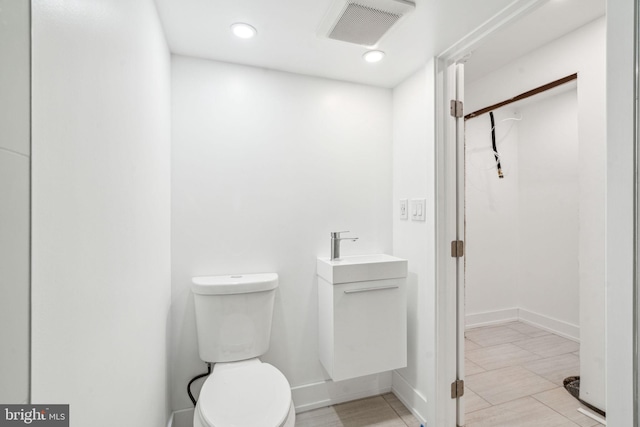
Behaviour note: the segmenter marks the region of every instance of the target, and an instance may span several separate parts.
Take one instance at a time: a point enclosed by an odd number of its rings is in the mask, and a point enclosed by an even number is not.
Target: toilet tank
[[[269,347],[275,291],[278,285],[278,275],[273,272],[263,274],[249,274],[225,276],[205,276],[192,278],[192,291],[194,295],[197,333],[200,359],[207,362],[229,362],[257,357],[265,353]]]

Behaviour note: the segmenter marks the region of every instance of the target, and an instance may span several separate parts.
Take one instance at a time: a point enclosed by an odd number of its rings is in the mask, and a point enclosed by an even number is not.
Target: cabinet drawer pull
[[[375,291],[380,290],[395,289],[399,288],[399,285],[390,285],[392,286],[377,287],[363,288],[359,289],[345,290],[344,292],[345,294],[358,293],[364,292]]]

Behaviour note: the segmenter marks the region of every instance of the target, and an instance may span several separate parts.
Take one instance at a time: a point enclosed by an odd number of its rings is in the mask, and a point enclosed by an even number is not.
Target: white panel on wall
[[[29,233],[29,157],[0,149],[0,341],[2,345],[0,349],[0,403],[26,403],[29,396]]]
[[[318,360],[316,256],[329,256],[331,231],[349,230],[359,241],[342,243],[342,254],[389,253],[391,248],[391,90],[224,63],[174,56],[172,60],[172,327],[172,408],[176,410],[191,407],[185,388],[190,379],[207,368],[198,356],[190,281],[192,276],[240,273],[277,272],[281,278],[276,300],[270,350],[262,359],[271,363],[284,373],[294,388],[328,379]]]
[[[32,316],[33,336],[32,367],[32,401],[70,404],[72,425],[97,427],[118,426],[158,427],[168,420],[168,322],[170,298],[170,57],[152,0],[130,2],[67,0],[46,0],[33,3],[33,187]]]
[[[2,63],[0,67],[0,343],[0,402],[16,404],[29,402],[30,326],[29,322],[30,306],[30,246],[30,162],[29,158],[30,148],[30,2],[17,0],[0,0],[0,56]]]
[[[635,64],[634,34],[638,24],[635,20],[637,2],[630,0],[609,0],[607,4],[607,64],[606,68],[607,88],[606,100],[607,116],[607,175],[606,179],[607,193],[607,277],[606,303],[607,307],[607,350],[606,357],[607,379],[607,421],[610,426],[632,425],[637,419],[637,400],[632,391],[637,380],[632,374],[638,353],[632,338],[638,325],[634,325],[634,289],[638,286],[634,271],[637,254],[634,250],[634,225],[638,220],[634,215],[634,152],[637,143],[634,139],[634,111],[635,95],[634,90],[637,83],[637,64]]]
[[[30,2],[19,0],[0,0],[0,56],[3,64],[0,68],[0,98],[2,102],[0,106],[0,147],[23,154],[29,155],[30,149],[30,10]]]

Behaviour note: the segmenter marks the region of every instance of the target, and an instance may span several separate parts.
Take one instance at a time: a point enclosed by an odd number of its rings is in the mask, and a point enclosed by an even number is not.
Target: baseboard
[[[511,309],[498,310],[490,312],[471,314],[465,315],[465,328],[468,329],[491,325],[497,325],[514,321],[520,321],[569,339],[578,342],[580,341],[580,330],[579,326],[521,308],[509,308]]]
[[[178,410],[172,413],[168,422],[167,427],[193,427],[193,422],[194,408],[190,408],[186,409]]]
[[[465,328],[469,329],[497,324],[505,323],[519,320],[518,308],[510,308],[508,309],[498,310],[487,312],[472,314],[467,314],[465,317]]]
[[[398,398],[413,414],[422,424],[426,425],[427,403],[427,399],[420,393],[414,389],[404,377],[394,370],[392,378],[392,391]]]
[[[554,318],[529,311],[521,308],[519,311],[519,320],[523,322],[537,327],[574,341],[580,342],[580,327]]]
[[[427,399],[410,385],[407,380],[395,371],[336,382],[328,380],[292,388],[292,395],[297,413],[368,397],[393,392],[398,398],[413,414],[423,425],[426,421],[427,407]],[[166,427],[193,427],[193,420],[194,408],[189,408],[175,411],[171,414]]]
[[[391,391],[392,377],[390,372],[386,372],[379,374],[371,375],[354,379],[335,382],[331,380],[327,380],[292,388],[292,396],[297,413],[303,412],[340,403],[381,394]]]
[[[327,380],[292,388],[292,396],[297,413],[303,412],[340,403],[382,394],[392,391],[392,376],[389,372],[336,382]],[[167,427],[193,427],[193,420],[194,408],[173,411],[168,421]]]

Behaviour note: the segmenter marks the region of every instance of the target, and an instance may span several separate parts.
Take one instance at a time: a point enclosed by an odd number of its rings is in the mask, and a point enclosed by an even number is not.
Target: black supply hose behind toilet
[[[211,363],[207,363],[207,367],[208,371],[206,373],[200,374],[193,378],[188,384],[187,391],[190,398],[195,407],[197,401],[193,396],[191,392],[191,386],[193,382],[201,378],[208,376],[211,372]]]

